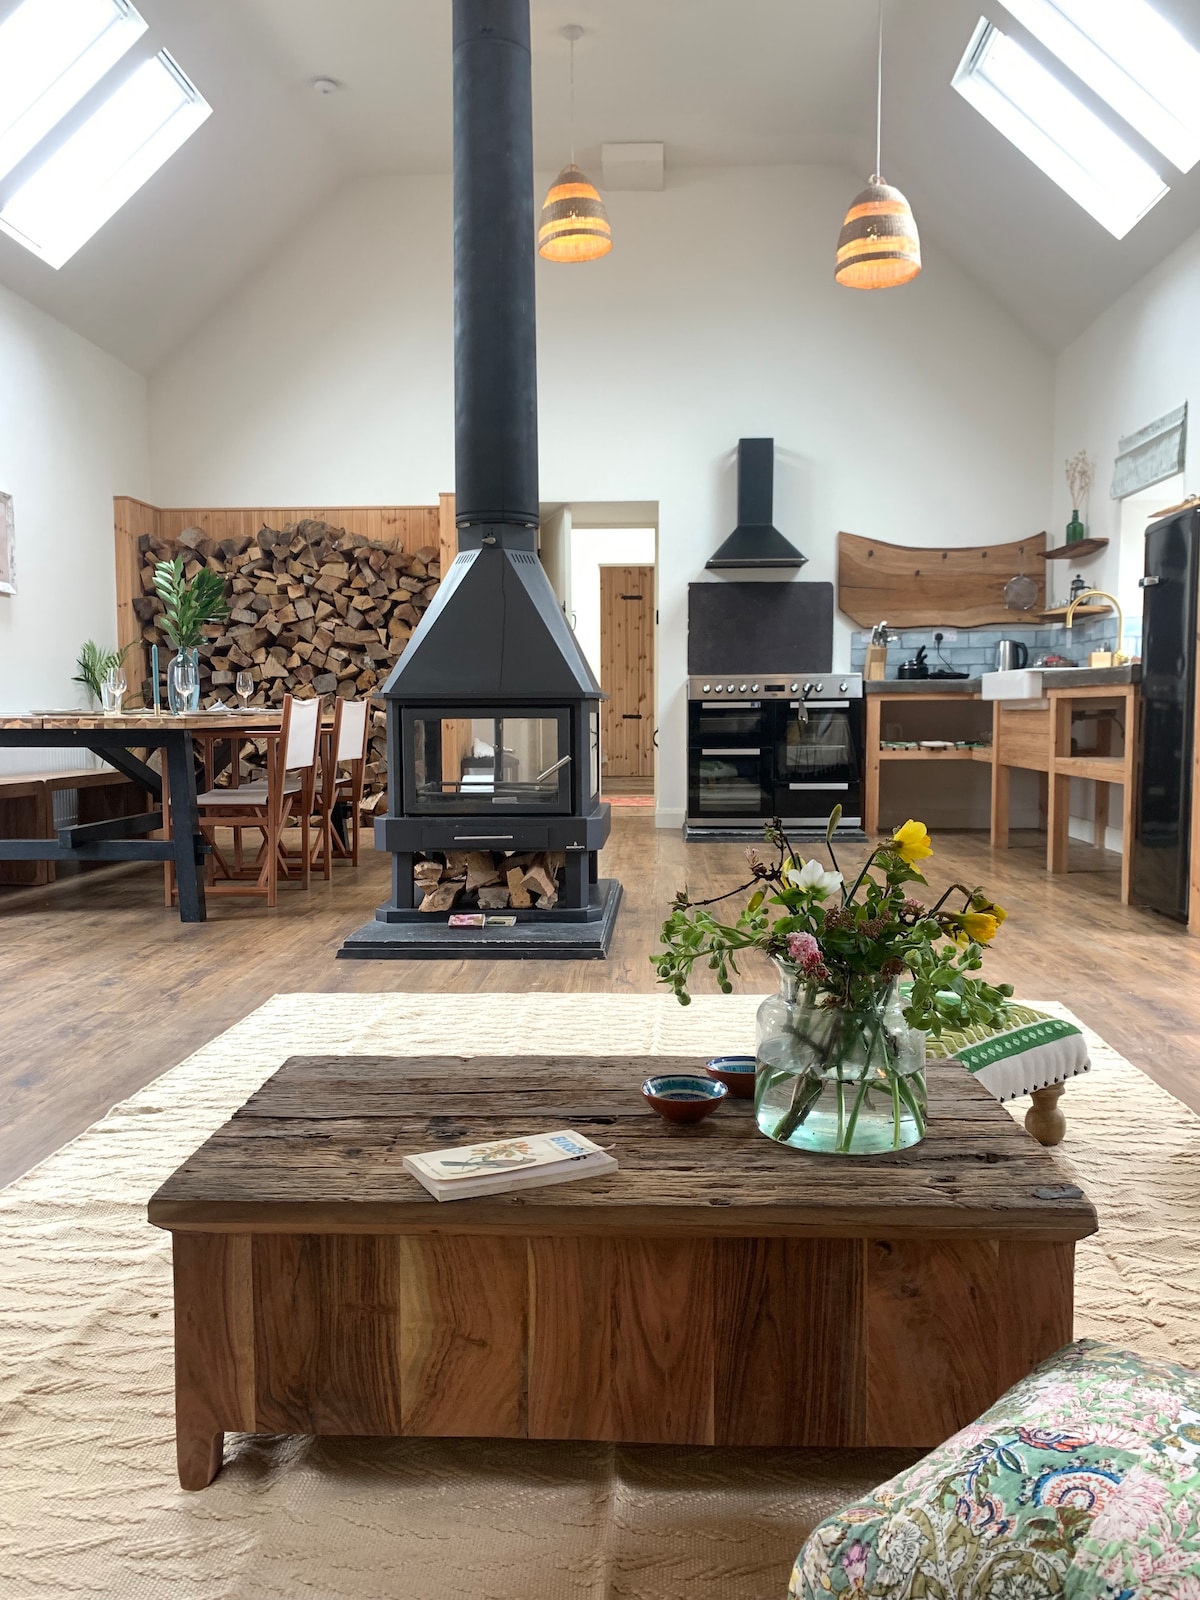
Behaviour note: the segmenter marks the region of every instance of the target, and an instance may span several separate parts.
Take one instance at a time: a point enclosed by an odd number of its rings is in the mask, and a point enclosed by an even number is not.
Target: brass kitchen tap
[[[1073,616],[1076,609],[1083,601],[1093,597],[1109,601],[1117,612],[1118,624],[1117,647],[1112,653],[1112,666],[1128,665],[1130,658],[1120,650],[1120,646],[1124,636],[1124,618],[1122,606],[1115,596],[1107,592],[1094,589],[1087,589],[1076,595],[1067,608],[1065,619],[1065,627],[1071,630],[1073,623]]]

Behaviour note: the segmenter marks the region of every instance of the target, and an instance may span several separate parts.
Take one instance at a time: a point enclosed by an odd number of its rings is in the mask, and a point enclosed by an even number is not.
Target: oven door
[[[739,826],[770,818],[773,814],[772,751],[768,710],[759,702],[693,702],[689,704],[688,799],[688,821],[694,824],[712,826]]]
[[[860,825],[864,711],[862,700],[822,703],[780,702],[776,704],[775,751],[775,804],[777,814],[788,820],[823,825],[835,806],[842,805],[845,825]]]

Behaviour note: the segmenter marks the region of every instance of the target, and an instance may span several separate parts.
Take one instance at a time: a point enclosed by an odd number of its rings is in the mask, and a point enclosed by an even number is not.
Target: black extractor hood
[[[808,561],[773,525],[774,440],[769,438],[742,438],[738,445],[738,525],[706,564],[707,569],[798,569]]]

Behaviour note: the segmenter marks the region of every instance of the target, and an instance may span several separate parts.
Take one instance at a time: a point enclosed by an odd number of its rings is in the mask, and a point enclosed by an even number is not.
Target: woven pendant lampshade
[[[855,199],[846,216],[838,241],[835,275],[837,282],[848,287],[867,290],[901,286],[911,281],[921,272],[921,251],[916,221],[905,197],[899,190],[886,184],[881,176],[873,174],[867,187]]]
[[[903,193],[887,184],[880,174],[882,142],[884,33],[884,0],[879,0],[876,124],[876,166],[867,186],[855,199],[845,217],[837,247],[835,278],[840,285],[863,290],[884,289],[906,285],[920,273],[922,265],[919,236],[913,213]]]
[[[606,255],[612,248],[611,229],[606,209],[598,191],[575,164],[571,163],[562,169],[549,190],[542,209],[538,240],[539,255],[549,260],[569,263],[589,261]]]

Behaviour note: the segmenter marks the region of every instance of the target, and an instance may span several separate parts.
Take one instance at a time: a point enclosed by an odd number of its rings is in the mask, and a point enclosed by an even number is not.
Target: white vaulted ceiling
[[[139,369],[150,370],[284,237],[295,233],[331,191],[362,173],[444,173],[450,166],[450,0],[137,0],[158,45],[170,49],[215,109],[209,123],[57,274],[0,237],[0,281]],[[668,172],[689,166],[830,162],[847,168],[848,199],[873,166],[875,0],[533,0],[535,149],[539,169],[552,172],[567,159],[568,133],[565,23],[578,22],[587,30],[577,49],[577,139],[581,164],[597,169],[601,142],[663,141]],[[1077,208],[950,89],[950,79],[981,13],[1009,25],[1000,0],[888,0],[884,172],[912,201],[929,251],[946,250],[1051,347],[1060,347],[1200,224],[1200,168],[1173,183],[1173,191],[1124,241],[1116,241]],[[1155,0],[1199,44],[1200,0]],[[321,98],[308,85],[319,74],[342,81],[340,93]]]

